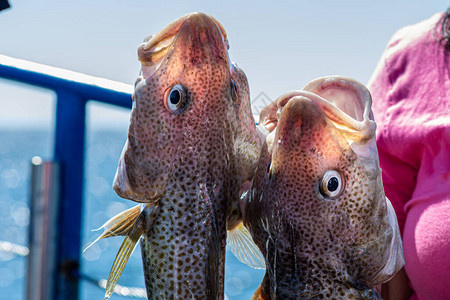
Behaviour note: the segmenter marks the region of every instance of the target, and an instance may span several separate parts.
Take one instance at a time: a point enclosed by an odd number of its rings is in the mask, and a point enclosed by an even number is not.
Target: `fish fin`
[[[231,231],[242,223],[243,218],[242,213],[244,212],[242,209],[243,205],[241,205],[241,202],[246,201],[247,195],[250,188],[252,184],[252,180],[245,180],[241,185],[239,193],[240,195],[238,200],[231,203],[230,211],[229,212],[226,221],[227,231]]]
[[[260,269],[265,269],[265,262],[264,258],[262,254],[254,242],[247,228],[241,223],[232,230],[228,231],[228,243],[232,252],[238,260],[244,263],[253,268]]]
[[[264,142],[266,138],[269,134],[272,131],[269,131],[264,125],[258,124],[260,125],[256,126],[256,130],[259,138],[262,143]]]
[[[137,245],[138,242],[142,234],[152,226],[157,214],[159,206],[154,204],[146,204],[144,208],[135,221],[125,238],[122,244],[119,249],[108,277],[105,291],[105,295],[104,299],[109,299],[114,291],[114,289],[126,265],[126,264]]]
[[[251,299],[252,300],[264,300],[264,298],[262,294],[262,291],[261,284],[254,293]]]
[[[101,229],[104,230],[102,234],[86,247],[84,248],[83,253],[94,244],[101,239],[110,237],[119,236],[125,236],[129,231],[132,227],[141,212],[140,205],[137,205],[120,213],[113,217],[105,223],[99,228],[92,231],[97,231]]]

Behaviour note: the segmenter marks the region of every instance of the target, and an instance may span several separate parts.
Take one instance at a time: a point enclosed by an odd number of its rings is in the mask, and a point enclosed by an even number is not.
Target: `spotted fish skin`
[[[382,299],[373,287],[391,278],[404,264],[402,248],[396,219],[392,217],[392,207],[384,195],[374,136],[375,126],[370,109],[370,93],[360,84],[344,77],[331,77],[314,81],[305,90],[291,92],[279,98],[276,106],[272,105],[264,114],[262,121],[271,131],[263,145],[252,187],[246,199],[241,202],[245,224],[266,260],[266,274],[253,299]],[[342,192],[332,197],[325,196],[321,187],[322,181],[331,169],[341,175],[343,187]],[[354,99],[355,103],[344,101],[347,96]],[[346,121],[350,115],[354,119],[349,126]],[[331,105],[334,96],[339,100]],[[330,102],[318,95],[331,98]]]
[[[119,196],[139,202],[158,204],[158,212],[152,225],[145,229],[141,239],[141,248],[148,299],[223,299],[224,271],[227,219],[240,220],[238,200],[241,183],[250,179],[255,169],[261,146],[250,109],[249,89],[245,73],[229,60],[227,36],[223,28],[214,18],[202,13],[192,13],[179,19],[157,34],[151,37],[139,47],[138,53],[142,66],[141,74],[136,82],[128,138],[122,154],[113,187]],[[171,111],[170,92],[176,86],[181,87],[181,95],[185,102],[179,111]]]

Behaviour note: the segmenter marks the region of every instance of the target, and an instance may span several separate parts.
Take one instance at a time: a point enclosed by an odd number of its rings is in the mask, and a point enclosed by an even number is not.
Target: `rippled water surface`
[[[29,209],[30,161],[32,157],[37,155],[47,159],[51,157],[53,146],[52,142],[53,132],[48,130],[26,129],[14,129],[8,130],[0,129],[0,227],[0,241],[7,241],[27,246],[27,238],[30,213]],[[88,130],[87,135],[85,177],[84,208],[82,236],[82,243],[83,247],[95,239],[98,233],[90,231],[99,227],[112,216],[130,207],[135,206],[134,202],[123,200],[115,194],[111,187],[117,164],[126,136],[126,130],[98,130]],[[261,281],[264,273],[262,270],[254,270],[237,261],[230,252],[226,252],[225,291],[228,299],[249,299]],[[26,275],[26,258],[16,256],[0,251],[0,300],[14,300],[25,299]],[[118,237],[100,241],[82,254],[82,273],[96,279],[107,278],[111,266],[122,241],[122,237]],[[140,251],[136,250],[131,257],[119,282],[123,286],[144,287]],[[81,281],[81,299],[103,299],[103,291],[88,281]],[[133,299],[115,295],[110,299]]]

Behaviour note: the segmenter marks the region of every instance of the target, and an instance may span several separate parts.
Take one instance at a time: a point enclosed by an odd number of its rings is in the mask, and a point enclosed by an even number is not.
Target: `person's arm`
[[[390,200],[396,212],[400,229],[402,233],[406,219],[405,205],[410,199],[415,188],[417,171],[415,164],[411,162],[411,158],[406,154],[410,145],[398,119],[402,117],[401,107],[397,105],[399,100],[398,95],[402,94],[398,89],[403,87],[397,81],[399,76],[404,76],[404,62],[409,60],[403,57],[403,49],[398,48],[402,39],[402,34],[397,33],[390,41],[377,66],[368,85],[373,99],[372,105],[377,127],[377,143],[383,178],[383,183],[386,195]],[[408,300],[414,292],[409,285],[409,280],[403,267],[391,280],[381,285],[381,296],[386,300]]]
[[[382,285],[381,295],[384,300],[408,300],[413,292],[409,285],[409,280],[403,267],[391,280],[386,283]]]

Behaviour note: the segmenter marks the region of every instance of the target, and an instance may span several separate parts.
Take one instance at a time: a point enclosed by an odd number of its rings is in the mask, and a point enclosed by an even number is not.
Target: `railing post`
[[[60,164],[60,183],[59,196],[55,205],[58,207],[56,219],[57,224],[54,241],[56,254],[52,259],[56,270],[51,281],[53,288],[50,293],[49,299],[78,299],[79,276],[79,268],[81,249],[81,236],[84,156],[85,118],[86,99],[94,100],[123,107],[131,108],[132,100],[131,93],[133,89],[131,85],[48,66],[0,55],[0,77],[49,89],[54,90],[57,95],[54,160]]]
[[[79,279],[78,275],[79,271],[81,240],[82,208],[84,152],[85,122],[85,112],[86,100],[80,96],[65,90],[57,90],[56,120],[55,137],[54,159],[60,163],[61,169],[61,188],[59,202],[58,233],[57,252],[57,261],[58,271],[55,275],[55,285],[53,299],[63,300],[68,299],[78,299],[79,283]]]
[[[33,157],[32,162],[30,212],[29,249],[27,275],[27,300],[43,300],[50,299],[54,289],[54,276],[57,272],[55,255],[57,236],[57,217],[59,186],[59,165],[54,162],[44,162],[38,157]]]

